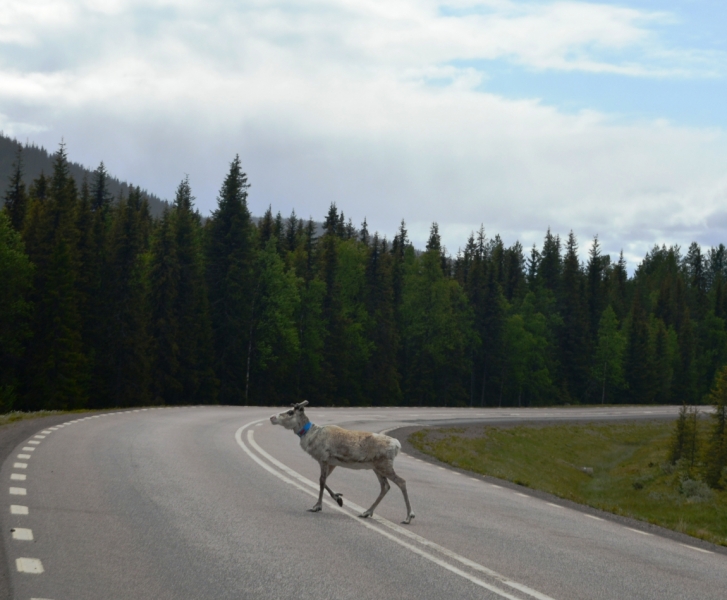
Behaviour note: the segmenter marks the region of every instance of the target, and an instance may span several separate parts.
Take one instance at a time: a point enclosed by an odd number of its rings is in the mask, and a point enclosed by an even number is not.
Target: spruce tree
[[[145,309],[146,293],[145,255],[148,249],[148,218],[147,204],[139,189],[131,187],[128,199],[121,199],[113,212],[113,219],[106,244],[102,292],[103,304],[97,309],[102,317],[100,325],[102,343],[98,350],[97,371],[101,392],[99,401],[107,406],[140,405],[150,403],[150,345],[148,313]]]
[[[82,326],[78,288],[79,267],[78,252],[78,232],[76,221],[78,198],[75,184],[71,176],[65,148],[62,143],[54,158],[54,171],[49,183],[42,180],[35,187],[36,195],[26,223],[25,238],[30,258],[36,266],[33,299],[36,308],[33,321],[33,336],[26,355],[23,377],[26,386],[24,408],[28,410],[49,409],[72,409],[84,407],[87,402],[87,387],[89,379],[88,362],[83,350]]]
[[[684,267],[687,277],[689,293],[690,312],[693,314],[695,319],[700,320],[706,311],[707,307],[707,271],[704,256],[699,245],[694,241],[690,246],[684,260]]]
[[[102,161],[94,172],[93,177],[93,181],[91,189],[91,207],[94,212],[107,212],[110,206],[113,196],[109,189],[109,175]]]
[[[153,237],[149,270],[151,354],[153,403],[158,404],[173,403],[182,397],[183,389],[180,374],[179,320],[177,306],[179,291],[180,270],[172,211],[166,208]]]
[[[705,454],[705,460],[704,477],[706,482],[710,487],[719,488],[727,485],[727,365],[717,373],[709,399],[716,409],[712,415],[712,428]]]
[[[565,378],[563,383],[564,399],[569,402],[575,401],[577,403],[585,399],[590,351],[588,336],[590,326],[587,316],[584,289],[584,279],[577,252],[578,248],[575,236],[571,231],[566,247],[566,252],[563,263],[560,294],[560,311],[563,321],[559,336],[562,366]]]
[[[254,288],[252,271],[254,258],[254,234],[247,202],[247,175],[242,171],[239,156],[236,156],[222,185],[218,198],[218,206],[208,221],[206,229],[206,271],[214,345],[214,370],[220,383],[219,398],[222,404],[238,404],[244,402],[247,387],[246,378],[250,323]],[[296,239],[294,232],[290,238]]]
[[[11,226],[17,231],[22,231],[27,209],[28,202],[23,175],[22,146],[19,145],[9,178],[8,187],[5,194],[3,211],[8,215]]]
[[[628,296],[628,275],[626,262],[623,255],[623,251],[621,251],[617,262],[609,273],[609,281],[607,285],[608,291],[608,302],[613,308],[620,323],[624,321],[629,311]]]
[[[503,289],[503,293],[506,299],[510,302],[521,300],[524,296],[526,291],[525,268],[525,259],[522,246],[518,241],[513,246],[505,250],[504,256]]]
[[[592,376],[600,385],[600,402],[604,404],[607,394],[607,389],[611,394],[615,390],[623,387],[624,382],[623,367],[623,357],[625,346],[625,339],[619,330],[616,315],[612,307],[608,306],[603,312],[599,321],[595,349],[593,359]]]
[[[187,177],[178,186],[173,212],[177,252],[180,269],[177,300],[177,316],[179,321],[180,377],[185,395],[178,400],[185,403],[209,403],[217,401],[217,387],[218,383],[213,370],[212,332],[202,249],[202,233],[200,215],[193,210],[193,198]]]
[[[78,276],[76,280],[79,307],[79,312],[82,316],[82,329],[81,333],[84,353],[88,359],[91,376],[89,391],[89,406],[95,407],[103,403],[104,391],[100,388],[98,379],[95,375],[99,360],[98,353],[105,343],[101,336],[102,312],[104,301],[102,297],[102,277],[104,265],[105,223],[99,223],[99,214],[92,212],[90,193],[87,180],[84,176],[76,217],[76,225],[78,232]]]
[[[327,405],[333,405],[342,400],[339,393],[346,368],[345,339],[345,327],[341,294],[340,280],[337,276],[338,266],[338,247],[342,233],[340,227],[341,223],[336,206],[332,203],[324,224],[325,234],[319,241],[320,265],[320,277],[326,288],[322,303],[322,318],[325,329],[325,335],[320,382],[320,391],[321,401]]]
[[[559,290],[562,268],[561,245],[559,236],[555,235],[554,236],[548,228],[545,238],[542,251],[540,254],[538,268],[538,280],[541,285],[555,293]]]
[[[0,413],[12,410],[17,402],[18,379],[20,363],[30,331],[29,324],[32,308],[28,298],[33,277],[33,267],[27,255],[20,235],[13,227],[7,214],[0,212],[0,286],[0,364],[4,365],[0,371]]]
[[[604,262],[597,236],[595,236],[589,251],[589,256],[586,268],[586,295],[588,307],[588,316],[591,339],[595,339],[598,329],[600,319],[605,308],[604,303],[606,299],[603,290]]]
[[[164,215],[154,247],[150,271],[152,291],[152,307],[153,365],[155,401],[167,404],[209,403],[217,400],[217,383],[212,366],[212,335],[201,245],[201,226],[199,214],[193,211],[193,199],[188,179],[184,178],[179,185],[172,210]]]
[[[256,269],[256,295],[249,333],[245,398],[255,404],[275,404],[288,403],[295,400],[295,387],[291,384],[300,348],[299,333],[296,320],[300,302],[297,279],[293,270],[287,270],[277,251],[277,238],[272,237],[258,257]]]
[[[397,405],[401,399],[401,393],[397,363],[397,357],[399,349],[399,340],[395,316],[393,281],[393,256],[383,250],[377,233],[370,241],[366,268],[366,306],[368,314],[367,327],[367,337],[372,345],[371,356],[367,362],[364,382],[367,398],[372,405]],[[368,246],[369,242],[362,242]]]
[[[655,394],[654,386],[653,363],[648,316],[642,300],[642,293],[638,290],[635,295],[630,316],[625,355],[625,377],[628,388],[628,397],[633,404],[644,404],[652,402]]]

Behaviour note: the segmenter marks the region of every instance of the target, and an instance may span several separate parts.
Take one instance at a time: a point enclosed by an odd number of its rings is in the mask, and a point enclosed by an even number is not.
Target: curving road
[[[71,420],[32,435],[11,452],[0,473],[5,486],[1,520],[13,598],[59,600],[302,599],[459,598],[563,600],[606,599],[723,599],[727,585],[727,554],[700,542],[670,539],[646,527],[634,527],[481,478],[473,478],[402,453],[396,460],[397,472],[406,478],[416,517],[410,527],[398,525],[406,513],[400,491],[394,486],[378,508],[376,519],[361,520],[355,515],[378,495],[378,484],[372,472],[337,469],[328,484],[345,495],[343,510],[326,502],[322,513],[307,513],[317,494],[318,465],[299,449],[297,436],[269,423],[270,408],[236,407],[189,407],[117,412]],[[380,432],[402,426],[480,421],[545,420],[675,417],[677,407],[638,409],[311,409],[306,410],[313,422]]]

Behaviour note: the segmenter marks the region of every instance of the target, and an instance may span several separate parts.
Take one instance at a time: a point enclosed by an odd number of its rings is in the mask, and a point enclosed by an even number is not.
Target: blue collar
[[[296,432],[298,436],[302,438],[309,430],[311,428],[312,424],[311,422],[308,422],[300,431]]]

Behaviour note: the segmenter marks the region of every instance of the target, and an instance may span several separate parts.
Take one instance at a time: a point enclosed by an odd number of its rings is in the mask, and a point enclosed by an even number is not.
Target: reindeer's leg
[[[325,488],[333,499],[337,502],[340,507],[343,507],[342,493],[334,493],[331,488],[326,485],[325,484]],[[327,477],[331,475],[336,466],[330,465],[328,468]]]
[[[379,481],[381,486],[381,490],[380,494],[376,500],[371,507],[359,516],[363,518],[366,518],[373,515],[375,509],[380,502],[389,490],[390,486],[386,478],[378,469],[374,468],[374,471]]]
[[[329,466],[325,463],[320,463],[321,473],[319,481],[320,485],[318,501],[309,511],[312,512],[318,512],[322,510],[322,500],[324,489],[327,489],[326,482],[327,476],[329,472]]]
[[[393,468],[393,460],[389,462],[389,463],[382,467],[382,472],[386,478],[390,480],[400,488],[403,494],[406,506],[407,516],[403,523],[404,524],[410,524],[411,521],[415,516],[411,509],[411,507],[406,487],[406,481],[401,477],[396,474]]]

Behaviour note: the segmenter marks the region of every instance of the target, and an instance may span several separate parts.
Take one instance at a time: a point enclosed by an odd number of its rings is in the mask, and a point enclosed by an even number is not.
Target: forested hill
[[[23,180],[27,186],[41,174],[50,175],[53,171],[53,155],[49,154],[44,148],[31,144],[25,145],[10,137],[0,134],[0,189],[4,190],[12,172],[18,149],[22,147]],[[94,172],[77,163],[69,162],[69,171],[77,186],[80,190],[85,176],[90,184],[94,178]],[[129,196],[130,184],[108,175],[106,183],[109,194],[118,199],[120,195]],[[165,207],[170,205],[149,192],[141,191],[148,199],[150,213],[154,216],[161,216]],[[0,194],[0,207],[5,199]]]
[[[180,182],[173,205],[158,218],[151,216],[147,200],[136,187],[117,204],[111,201],[101,176],[78,189],[62,145],[53,157],[52,169],[26,187],[16,168],[10,175],[0,222],[0,410],[25,410],[203,403],[280,405],[305,398],[318,405],[448,405],[505,406],[595,403],[701,403],[727,360],[727,250],[724,245],[704,250],[695,242],[684,252],[677,246],[653,248],[630,275],[623,258],[602,253],[597,239],[588,241],[588,259],[582,263],[575,233],[564,239],[548,230],[540,247],[506,246],[498,235],[487,237],[483,228],[469,237],[456,257],[445,253],[435,222],[424,252],[414,251],[404,221],[390,240],[352,223],[332,204],[319,234],[315,222],[269,212],[254,222],[247,206],[247,178],[237,157],[221,185],[217,209],[204,221],[195,209],[188,179]]]

